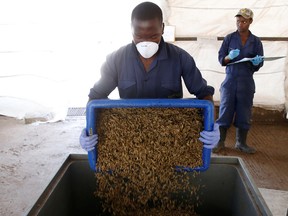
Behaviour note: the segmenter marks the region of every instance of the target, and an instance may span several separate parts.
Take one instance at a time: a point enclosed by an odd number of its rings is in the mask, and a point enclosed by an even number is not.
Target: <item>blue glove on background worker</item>
[[[235,58],[240,54],[240,50],[238,49],[234,49],[230,51],[228,55],[228,58],[231,60]]]
[[[258,66],[262,61],[263,63],[263,57],[258,55],[257,55],[252,59],[250,60],[254,66]],[[228,58],[231,60],[235,58],[240,54],[240,50],[238,49],[234,49],[230,51],[228,55]]]
[[[258,55],[257,55],[252,59],[250,60],[254,66],[258,66],[262,61],[263,63],[263,57]]]
[[[216,122],[212,131],[203,131],[200,133],[200,137],[199,140],[204,143],[204,147],[210,149],[214,148],[217,144],[220,138],[219,126]],[[99,135],[95,134],[91,136],[87,136],[86,130],[84,128],[80,136],[80,144],[83,149],[87,151],[89,151],[93,150],[98,142],[98,136]]]

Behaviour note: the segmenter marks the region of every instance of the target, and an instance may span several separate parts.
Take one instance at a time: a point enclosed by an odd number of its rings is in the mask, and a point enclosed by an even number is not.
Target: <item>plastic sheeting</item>
[[[284,83],[285,79],[285,68],[287,68],[287,63],[285,58],[283,58],[278,60],[265,62],[263,67],[259,71],[254,74],[254,78],[256,86],[256,92],[254,98],[254,106],[260,106],[269,109],[276,109],[283,110],[285,102],[285,87]],[[221,83],[225,77],[225,68],[220,65],[218,61],[218,51],[222,41],[220,41],[209,39],[199,39],[198,41],[190,42],[176,42],[177,45],[187,50],[192,54],[198,67],[209,84],[215,87],[215,94],[214,99],[218,102],[220,98],[220,94],[219,91]],[[288,42],[268,42],[264,41],[263,44],[266,56],[281,56],[286,55],[288,48]],[[186,92],[185,97],[189,97],[189,93]]]
[[[250,8],[254,13],[254,19],[253,23],[250,27],[253,33],[261,37],[287,37],[288,33],[288,25],[287,21],[288,3],[286,0],[257,0],[243,1],[229,0],[231,1],[223,0],[217,0],[217,4],[214,0],[171,0],[164,2],[167,6],[166,19],[167,24],[172,25],[176,25],[176,36],[209,36],[213,37],[218,36],[223,36],[235,30],[236,26],[234,15],[235,16],[240,8]]]
[[[176,27],[176,37],[197,37],[197,41],[183,42],[175,42],[175,44],[187,50],[194,57],[199,68],[209,83],[215,87],[216,91],[214,100],[219,101],[219,92],[220,84],[224,79],[225,68],[220,66],[218,62],[218,51],[222,41],[217,40],[217,37],[223,37],[236,30],[235,16],[240,8],[249,7],[254,13],[254,18],[253,23],[249,26],[252,33],[262,38],[268,37],[275,38],[275,41],[271,40],[262,40],[264,49],[264,54],[266,57],[283,56],[288,56],[288,43],[287,39],[288,33],[288,25],[287,21],[288,5],[287,1],[282,0],[270,1],[272,0],[252,1],[227,1],[223,0],[217,1],[217,5],[214,0],[198,1],[171,0],[162,2],[166,9],[165,13],[165,21],[167,25],[171,25]],[[286,112],[288,109],[288,81],[286,77],[288,76],[288,62],[287,58],[266,62],[262,68],[254,74],[256,88],[256,92],[254,100],[254,106],[260,106],[269,109],[278,109],[283,110],[286,105]],[[286,41],[280,39],[286,37]]]
[[[132,8],[141,1],[131,0],[118,1],[116,0],[100,1],[58,0],[52,0],[46,3],[34,0],[22,1],[18,0],[0,1],[0,114],[19,118],[32,117],[44,117],[51,121],[61,120],[65,118],[68,107],[86,106],[88,91],[99,78],[99,70],[107,54],[125,44],[131,42],[130,16]],[[288,11],[288,4],[285,0],[235,1],[218,0],[216,5],[214,0],[160,0],[154,1],[163,8],[165,25],[175,26],[176,37],[197,37],[197,41],[178,41],[174,43],[187,50],[195,59],[197,65],[210,85],[215,87],[215,102],[219,103],[219,87],[224,78],[225,68],[220,66],[217,59],[218,51],[222,41],[216,39],[236,30],[235,15],[240,8],[249,6],[254,12],[254,20],[249,29],[258,37],[287,37],[288,33],[287,15]],[[267,107],[267,109],[288,109],[288,59],[284,58],[276,61],[266,62],[259,72],[255,73],[256,91],[254,102],[255,106]],[[265,56],[269,57],[288,55],[288,41],[263,41]],[[118,98],[115,90],[109,97]],[[191,97],[186,91],[185,97]]]

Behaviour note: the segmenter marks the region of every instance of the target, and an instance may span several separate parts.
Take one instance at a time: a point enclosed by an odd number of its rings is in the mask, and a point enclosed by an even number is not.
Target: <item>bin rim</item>
[[[95,109],[106,108],[199,108],[203,109],[204,130],[210,131],[213,130],[214,124],[214,105],[211,101],[207,100],[193,99],[189,98],[181,99],[112,99],[102,99],[92,100],[87,104],[86,111],[86,133],[90,136],[96,133],[96,127],[95,123],[97,117],[95,113]],[[202,172],[207,170],[209,167],[211,155],[211,149],[203,147],[202,152],[202,166],[191,168],[193,167],[176,167],[177,170],[189,172],[198,171]],[[88,152],[88,157],[90,168],[95,172],[97,172],[97,166],[96,168],[98,154],[96,147],[94,149]]]
[[[273,216],[273,215],[260,192],[246,166],[242,158],[235,156],[216,156],[212,155],[211,158],[211,164],[216,165],[227,165],[232,166],[236,168],[242,180],[248,191],[250,196],[251,196],[260,212],[266,213],[262,215]],[[31,208],[27,210],[27,216],[32,215],[37,215],[37,214],[45,204],[45,203],[49,198],[65,173],[73,163],[82,162],[89,163],[87,156],[87,154],[76,154],[73,153],[68,155],[56,173],[35,203]]]

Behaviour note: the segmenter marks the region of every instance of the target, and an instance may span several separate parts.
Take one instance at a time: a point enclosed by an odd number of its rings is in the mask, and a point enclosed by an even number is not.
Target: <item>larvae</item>
[[[109,108],[97,110],[97,120],[96,125],[98,136],[97,150],[98,154],[96,178],[97,188],[94,195],[101,200],[103,211],[112,215],[197,215],[194,210],[194,206],[198,206],[201,202],[199,198],[198,192],[202,186],[192,184],[191,179],[195,177],[198,173],[175,172],[175,168],[179,166],[195,168],[202,165],[202,152],[203,144],[198,140],[199,134],[203,129],[203,116],[200,109],[194,108]]]

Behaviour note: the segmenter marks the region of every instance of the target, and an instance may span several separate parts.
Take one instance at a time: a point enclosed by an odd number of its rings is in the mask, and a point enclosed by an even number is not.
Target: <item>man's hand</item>
[[[254,66],[258,66],[262,61],[263,63],[263,57],[258,55],[257,55],[252,59],[250,60]]]
[[[213,96],[212,95],[208,95],[204,97],[203,96],[203,100],[208,100],[212,102],[214,105]]]
[[[215,147],[218,143],[220,139],[220,135],[219,126],[216,122],[212,131],[205,131],[200,132],[200,136],[199,140],[204,143],[204,148],[211,149]]]
[[[87,136],[86,131],[86,129],[83,129],[82,131],[79,139],[80,143],[81,146],[84,150],[89,151],[93,150],[98,142],[98,136],[99,135],[95,134],[91,136]]]
[[[230,51],[228,55],[229,60],[231,60],[235,58],[240,54],[240,50],[238,49],[234,49]]]

